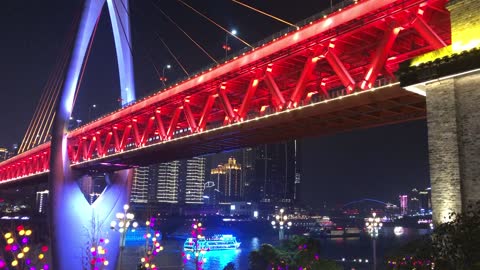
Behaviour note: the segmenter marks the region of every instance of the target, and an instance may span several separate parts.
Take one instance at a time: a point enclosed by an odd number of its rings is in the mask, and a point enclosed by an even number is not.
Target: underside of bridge
[[[402,89],[399,85],[395,84],[325,101],[314,102],[309,105],[288,111],[284,111],[251,119],[237,124],[213,128],[206,132],[179,137],[166,142],[160,142],[152,144],[140,150],[125,151],[118,155],[113,155],[90,162],[77,163],[72,167],[76,169],[114,170],[134,166],[139,166],[225,151],[258,144],[268,143],[310,136],[321,136],[386,125],[426,118],[425,97]]]
[[[397,83],[327,100],[313,100],[311,104],[291,110],[256,117],[246,121],[231,125],[212,128],[206,132],[195,134],[186,134],[165,142],[160,141],[154,142],[146,148],[126,150],[116,155],[107,156],[103,158],[72,165],[74,169],[87,173],[91,171],[102,171],[106,172],[141,166],[225,151],[261,144],[308,137],[333,135],[339,133],[417,120],[426,118],[426,101],[424,96],[405,90]],[[27,184],[46,182],[49,174],[44,173],[27,177],[20,181],[16,181],[1,185],[6,188],[10,185],[18,186],[20,183]]]

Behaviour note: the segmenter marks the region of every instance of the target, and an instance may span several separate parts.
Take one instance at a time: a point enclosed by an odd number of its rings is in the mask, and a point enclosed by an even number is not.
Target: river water
[[[321,239],[322,246],[321,257],[338,261],[346,269],[354,269],[358,270],[367,269],[373,269],[373,251],[372,247],[373,243],[372,239],[367,235],[362,235],[358,237]],[[248,270],[248,257],[250,252],[259,248],[261,244],[266,243],[275,245],[278,244],[277,236],[274,231],[267,232],[263,232],[245,234],[239,233],[235,234],[241,243],[240,249],[236,250],[218,251],[210,251],[205,256],[207,260],[203,269],[216,270],[222,270],[229,262],[233,262],[238,270]],[[154,262],[160,269],[171,270],[195,270],[194,263],[182,257],[182,247],[185,240],[172,238],[162,240],[163,251],[155,257]],[[395,235],[392,228],[384,228],[376,241],[377,250],[378,270],[383,269],[382,261],[385,255],[389,252],[414,239],[429,233],[429,230],[423,229],[405,229],[403,235]],[[122,261],[123,269],[135,269],[141,254],[141,250],[140,243],[129,243],[125,251],[125,255]]]

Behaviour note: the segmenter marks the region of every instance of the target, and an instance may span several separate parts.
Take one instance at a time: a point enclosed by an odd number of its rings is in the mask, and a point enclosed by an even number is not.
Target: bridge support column
[[[119,234],[110,232],[110,222],[115,219],[116,212],[123,212],[123,205],[128,202],[132,176],[132,170],[117,171],[108,175],[106,189],[94,203],[90,205],[81,191],[77,182],[78,178],[85,177],[82,172],[72,170],[67,152],[67,140],[68,124],[74,104],[74,98],[78,89],[79,81],[87,50],[103,7],[106,1],[109,9],[117,52],[122,101],[122,105],[134,100],[135,96],[129,26],[128,9],[128,0],[85,0],[81,19],[77,30],[77,34],[64,83],[56,108],[56,112],[52,131],[49,184],[50,192],[50,207],[49,220],[53,269],[60,270],[67,269],[72,270],[93,269],[89,263],[90,248],[95,242],[104,237],[109,238],[110,243],[107,247],[106,259],[110,262],[104,269],[115,269],[117,265],[117,258],[119,254]]]
[[[480,200],[480,111],[479,107],[480,101],[480,72],[477,71],[452,78],[445,79],[425,85],[426,94],[429,150],[430,172],[432,196],[433,219],[436,224],[448,221],[450,212],[462,212],[472,203]]]

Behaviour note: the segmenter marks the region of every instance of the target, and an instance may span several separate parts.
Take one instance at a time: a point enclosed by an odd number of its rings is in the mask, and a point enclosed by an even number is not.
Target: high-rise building
[[[288,142],[263,145],[256,148],[255,175],[255,182],[253,190],[257,192],[260,196],[260,201],[266,203],[292,203],[297,199],[299,190],[300,181],[301,177],[297,141],[290,141]]]
[[[175,161],[152,165],[145,167],[140,167],[135,169],[131,195],[131,203],[186,203],[190,204],[203,203],[203,194],[205,178],[205,171],[206,159],[203,157],[194,157],[196,158]]]
[[[296,139],[294,142],[294,168],[295,172],[294,191],[294,196],[293,198],[295,202],[301,201],[299,196],[300,192],[301,178],[301,158],[300,160],[301,155],[300,150],[299,143]]]
[[[400,211],[402,215],[406,215],[408,212],[408,195],[401,195],[399,196],[400,206]]]
[[[243,195],[246,201],[258,201],[260,200],[255,200],[254,194],[259,192],[259,188],[255,188],[256,174],[255,170],[256,154],[256,149],[249,147],[242,149],[242,178],[244,189],[244,193]]]
[[[179,188],[180,202],[188,204],[200,204],[204,203],[204,189],[206,162],[206,157],[195,157],[195,158],[184,160],[182,160],[180,164],[179,177]]]
[[[418,189],[414,188],[413,188],[410,193],[408,207],[410,209],[408,209],[410,213],[415,214],[420,212],[421,204],[419,198],[419,193]]]
[[[431,188],[429,187],[424,190],[420,191],[419,192],[420,208],[424,210],[423,211],[427,212],[432,209],[431,206]]]
[[[0,161],[3,161],[9,158],[9,152],[7,148],[0,148]]]
[[[218,191],[213,194],[215,201],[227,202],[238,201],[244,200],[244,191],[245,187],[243,181],[243,177],[241,169],[241,165],[237,163],[236,159],[234,157],[230,157],[227,163],[218,165],[217,167],[212,169],[210,174],[211,176],[211,180]]]
[[[134,174],[131,192],[131,197],[130,201],[133,203],[148,203],[149,191],[149,184],[153,181],[150,181],[150,166],[134,168]]]
[[[45,191],[40,191],[36,192],[36,207],[37,213],[42,214],[46,214],[48,205],[49,194],[49,190],[43,190]]]
[[[179,203],[179,183],[180,169],[181,161],[173,161],[171,162],[163,163],[158,165],[157,175],[156,188],[156,201],[162,203]]]

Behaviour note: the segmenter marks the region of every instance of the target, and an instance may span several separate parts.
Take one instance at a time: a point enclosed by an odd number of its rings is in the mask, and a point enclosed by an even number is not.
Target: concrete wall
[[[480,199],[480,72],[473,73],[432,83],[426,86],[429,151],[432,192],[432,204],[434,211],[434,221],[443,222],[448,220],[449,213],[462,211],[470,204]]]

